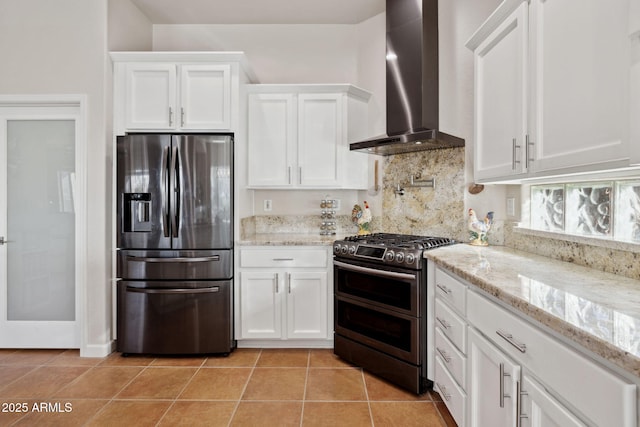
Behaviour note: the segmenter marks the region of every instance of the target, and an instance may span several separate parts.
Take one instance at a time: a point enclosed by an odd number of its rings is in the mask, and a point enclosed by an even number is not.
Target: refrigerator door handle
[[[126,291],[129,292],[133,292],[149,294],[191,294],[212,293],[216,293],[220,291],[220,287],[211,287],[209,288],[187,288],[165,289],[160,289],[152,288],[154,289],[136,288],[127,288]]]
[[[169,176],[168,172],[169,160],[169,147],[165,147],[163,150],[161,172],[161,179],[163,186],[163,190],[161,193],[162,221],[162,225],[164,237],[169,237],[169,204],[167,198],[167,193],[169,189],[169,182],[168,180]]]
[[[176,257],[172,258],[166,257],[141,257],[128,255],[127,258],[133,262],[139,262],[162,263],[182,263],[201,262],[220,261],[220,257],[219,255],[200,257]]]
[[[171,183],[170,196],[170,205],[171,231],[172,237],[177,238],[178,236],[178,230],[179,222],[178,224],[179,206],[178,208],[180,194],[179,191],[178,173],[179,151],[178,147],[174,146],[172,149],[170,179]]]

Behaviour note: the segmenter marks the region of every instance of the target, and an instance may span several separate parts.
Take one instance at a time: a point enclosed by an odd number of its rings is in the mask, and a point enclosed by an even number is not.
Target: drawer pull
[[[447,401],[449,401],[451,398],[451,394],[448,394],[446,389],[442,384],[438,383],[436,383],[438,387],[441,392],[443,398]]]
[[[517,342],[513,337],[513,335],[509,333],[502,330],[497,330],[496,333],[501,337],[504,339],[522,353],[526,353],[526,344]]]
[[[451,326],[449,323],[442,319],[438,317],[436,317],[436,319],[445,330],[448,330]]]
[[[450,289],[447,287],[438,283],[437,285],[436,283],[437,288],[438,288],[443,292],[446,294],[450,294],[452,293],[451,289]]]
[[[441,357],[446,363],[450,363],[451,359],[451,356],[447,355],[445,351],[437,347],[436,348],[437,352],[439,353]]]
[[[271,260],[276,261],[294,261],[294,258],[274,258]]]

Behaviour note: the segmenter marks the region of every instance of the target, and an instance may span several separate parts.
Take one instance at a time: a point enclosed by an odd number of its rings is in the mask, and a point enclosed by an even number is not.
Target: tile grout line
[[[147,367],[157,358],[155,358],[145,366],[129,381],[118,390],[112,397],[108,399],[104,406],[100,409],[83,424],[87,425],[93,420],[100,414],[114,401],[116,396],[121,392],[139,376],[143,372],[147,369]],[[76,382],[81,377],[92,370],[101,366],[108,358],[108,357],[98,364],[94,366],[86,372],[78,377],[72,383]],[[123,366],[126,367],[136,367],[135,365]],[[122,355],[115,357],[123,357]],[[110,366],[102,366],[105,367],[112,367]]]
[[[205,357],[195,371],[191,377],[185,384],[180,391],[176,394],[171,403],[162,415],[156,424],[158,427],[169,412],[175,405],[177,401],[181,394],[185,391],[189,384],[190,384],[209,358],[210,357]],[[182,368],[178,366],[167,366],[170,368],[177,368],[175,367]],[[154,361],[158,359],[156,358]]]
[[[310,370],[311,352],[309,349],[307,357],[307,366],[304,385],[303,392],[302,403],[300,421],[300,427],[304,426],[303,425],[304,415],[304,411],[306,399],[308,381]]]
[[[372,411],[370,399],[369,397],[367,385],[364,369],[360,368],[362,377],[366,400],[369,412],[370,419],[371,425],[373,427],[375,427],[375,425]]]
[[[231,426],[231,424],[236,414],[240,404],[243,396],[254,373],[258,362],[263,352],[261,348],[254,362],[250,373],[247,379],[234,408],[229,419],[227,426]]]

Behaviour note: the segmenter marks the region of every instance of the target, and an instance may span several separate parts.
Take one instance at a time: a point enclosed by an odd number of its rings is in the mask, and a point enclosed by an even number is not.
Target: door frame
[[[87,301],[86,292],[87,280],[88,238],[87,225],[87,141],[88,137],[87,124],[87,111],[88,97],[84,94],[54,94],[52,95],[0,95],[0,130],[6,135],[6,120],[13,120],[64,119],[75,120],[76,133],[75,144],[75,191],[74,195],[75,203],[75,300],[75,348],[79,348],[81,355],[88,349],[88,343],[86,319]],[[0,200],[7,200],[6,187],[1,187],[0,192]],[[7,154],[0,151],[0,160]],[[36,348],[31,345],[27,348]]]

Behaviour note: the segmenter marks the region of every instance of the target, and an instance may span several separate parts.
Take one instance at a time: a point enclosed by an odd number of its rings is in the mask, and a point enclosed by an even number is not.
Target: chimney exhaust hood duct
[[[376,138],[350,144],[350,150],[361,151],[372,154],[385,155],[463,146],[465,140],[439,131],[438,60],[438,0],[386,0],[386,32],[387,36],[386,59],[387,134]]]

